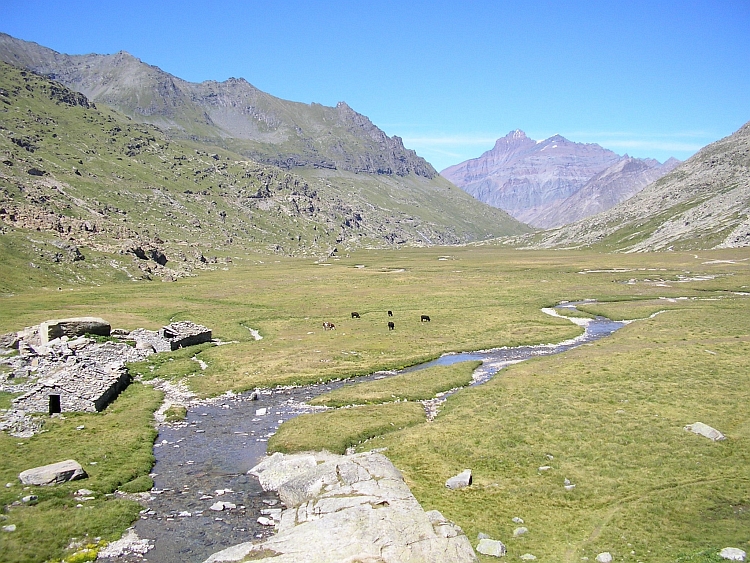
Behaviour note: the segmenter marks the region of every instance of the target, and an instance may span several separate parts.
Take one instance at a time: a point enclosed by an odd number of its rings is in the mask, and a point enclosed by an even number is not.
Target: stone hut
[[[39,382],[33,389],[13,401],[14,408],[30,412],[46,412],[50,414],[65,412],[97,412],[102,410],[120,394],[130,383],[130,377],[125,367],[118,363],[104,366],[94,362],[87,362],[64,366]]]

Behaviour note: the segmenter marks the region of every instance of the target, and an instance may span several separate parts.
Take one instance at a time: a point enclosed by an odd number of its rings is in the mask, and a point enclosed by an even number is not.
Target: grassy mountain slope
[[[411,150],[405,149],[400,138],[390,137],[342,101],[335,107],[286,101],[261,91],[242,79],[232,78],[224,82],[206,81],[198,84],[179,79],[124,52],[108,55],[64,55],[39,45],[0,33],[0,60],[52,78],[85,95],[95,102],[105,103],[138,121],[157,125],[174,137],[206,141],[232,149],[254,160],[287,168],[310,167],[403,176],[412,173],[429,178],[436,176],[434,168]]]
[[[483,205],[446,182],[410,173],[406,176],[362,174],[298,168],[305,176],[251,160],[231,151],[191,140],[172,140],[154,125],[140,124],[105,107],[95,108],[85,97],[43,77],[0,62],[0,223],[3,227],[3,247],[13,248],[24,268],[11,268],[2,276],[5,291],[25,284],[28,275],[52,275],[56,284],[115,277],[172,277],[252,251],[325,257],[335,248],[405,244],[453,244],[523,231],[523,227],[503,213]]]
[[[525,238],[522,244],[544,248],[593,246],[600,249],[633,252],[660,250],[688,250],[750,246],[750,122],[735,133],[704,148],[688,160],[631,198],[605,212],[555,230],[547,231]]]

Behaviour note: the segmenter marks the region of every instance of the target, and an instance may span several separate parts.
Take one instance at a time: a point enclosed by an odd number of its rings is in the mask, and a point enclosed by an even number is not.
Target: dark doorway
[[[60,395],[49,395],[49,414],[52,415],[57,413],[61,413],[61,406]]]

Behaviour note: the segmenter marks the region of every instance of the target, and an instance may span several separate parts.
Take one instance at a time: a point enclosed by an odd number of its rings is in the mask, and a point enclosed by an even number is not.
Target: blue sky
[[[1,0],[0,31],[70,54],[127,52],[190,82],[242,77],[264,91],[285,99],[334,105],[342,99],[391,135],[398,135],[439,170],[490,150],[497,138],[518,127],[537,140],[558,133],[574,141],[598,143],[617,152],[663,160],[673,155],[683,160],[703,146],[735,131],[750,119],[750,0],[509,2],[493,0],[455,2],[359,1],[141,1]]]

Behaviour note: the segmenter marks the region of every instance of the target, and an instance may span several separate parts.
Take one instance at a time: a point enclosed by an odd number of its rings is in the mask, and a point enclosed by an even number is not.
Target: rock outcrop
[[[476,562],[477,558],[468,540],[459,527],[445,519],[438,511],[424,512],[404,481],[400,473],[383,454],[371,452],[348,456],[339,456],[326,453],[294,455],[275,454],[251,470],[260,480],[265,489],[277,490],[286,507],[276,523],[277,535],[258,543],[249,542],[226,549],[211,556],[206,563],[248,560],[278,563],[330,562],[353,561],[388,563],[414,562],[437,563]]]

